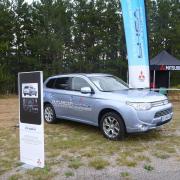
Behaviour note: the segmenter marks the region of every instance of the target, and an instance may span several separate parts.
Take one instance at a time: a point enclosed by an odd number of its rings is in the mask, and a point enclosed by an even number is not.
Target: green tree
[[[74,24],[73,28],[74,42],[74,67],[75,71],[86,72],[96,72],[105,71],[107,65],[109,70],[112,64],[117,63],[114,61],[122,62],[118,60],[124,60],[125,58],[123,41],[124,41],[122,24],[122,20],[119,11],[120,13],[119,1],[112,1],[108,0],[104,1],[95,1],[76,0],[74,3],[73,13],[74,15]]]
[[[11,65],[12,52],[14,36],[13,34],[14,26],[14,14],[11,8],[11,5],[9,1],[0,1],[0,85],[0,92],[6,93],[9,92],[9,93],[14,91],[14,86],[13,88],[14,82],[14,80],[9,68]]]
[[[42,0],[41,3],[34,3],[32,8],[33,30],[34,28],[33,34],[28,41],[31,48],[32,55],[37,61],[41,68],[41,69],[45,71],[46,75],[67,71],[67,67],[68,61],[69,51],[71,44],[71,18],[70,13],[67,9],[67,3],[60,0],[54,2],[51,0]]]

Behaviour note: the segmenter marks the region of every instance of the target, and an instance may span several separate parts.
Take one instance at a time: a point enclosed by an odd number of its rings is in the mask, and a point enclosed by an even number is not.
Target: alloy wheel
[[[110,138],[115,138],[119,135],[120,129],[119,123],[117,119],[111,116],[108,116],[104,118],[103,125],[103,130],[106,135]]]
[[[54,113],[52,108],[48,106],[47,106],[44,111],[44,116],[46,121],[48,122],[52,122],[54,118]]]

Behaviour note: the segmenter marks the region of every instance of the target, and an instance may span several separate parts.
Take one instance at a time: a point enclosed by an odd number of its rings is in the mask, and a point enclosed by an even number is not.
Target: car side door
[[[69,112],[69,110],[72,106],[72,103],[71,96],[69,96],[70,86],[71,77],[57,77],[55,81],[53,93],[51,89],[52,95],[52,103],[55,109],[56,115],[58,117],[64,117],[68,116]]]
[[[80,77],[72,77],[71,84],[72,97],[73,107],[71,111],[71,114],[72,118],[82,122],[91,124],[95,124],[95,120],[93,112],[95,108],[95,101],[92,87],[90,85],[84,78]],[[80,89],[85,87],[87,87],[91,88],[92,92],[93,93],[82,93]]]

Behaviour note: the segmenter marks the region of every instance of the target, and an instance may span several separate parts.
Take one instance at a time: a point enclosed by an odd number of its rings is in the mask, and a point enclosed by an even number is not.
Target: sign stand
[[[41,71],[38,71],[34,72],[23,72],[18,74],[19,96],[19,118],[20,140],[20,161],[24,163],[23,167],[30,169],[34,167],[39,167],[43,168],[44,166],[44,132],[43,109],[43,75]]]
[[[20,167],[23,169],[25,169],[30,170],[35,168],[35,166],[33,166],[26,164],[24,164]]]

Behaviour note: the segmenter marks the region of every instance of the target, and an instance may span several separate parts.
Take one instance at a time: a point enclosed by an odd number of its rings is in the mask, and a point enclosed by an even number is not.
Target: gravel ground
[[[48,179],[61,180],[65,179],[74,180],[107,180],[132,179],[143,180],[180,180],[180,149],[176,149],[176,154],[171,156],[166,159],[161,159],[154,156],[148,151],[144,154],[151,158],[150,166],[154,168],[151,170],[145,170],[144,165],[149,163],[141,161],[136,167],[119,166],[115,163],[116,159],[116,153],[114,156],[110,155],[106,155],[106,159],[109,159],[110,165],[101,170],[97,170],[92,167],[82,166],[77,169],[69,168],[66,162],[60,166],[54,165],[51,169],[52,172],[56,173],[56,175],[52,177],[42,178],[43,179]],[[6,128],[11,127],[16,125],[18,121],[18,102],[17,97],[12,97],[7,99],[0,99],[0,128],[2,129],[6,124]],[[24,179],[24,180],[28,179],[26,175],[27,170],[20,165],[7,171],[0,175],[0,180],[4,180],[9,179],[13,180],[20,179]],[[167,134],[174,135],[179,138],[180,134],[180,124],[179,122],[175,124],[178,124],[177,128],[173,126],[170,131],[168,128],[161,132]],[[180,114],[180,103],[175,102],[175,116],[174,118],[176,122],[180,120],[179,116]],[[3,157],[3,153],[0,148],[0,162]],[[10,176],[17,174],[21,175],[14,178]],[[32,177],[29,179],[38,179],[40,178]],[[85,163],[88,159],[83,159]],[[65,171],[66,172],[70,173],[65,175]],[[18,156],[16,160],[18,161]],[[1,140],[1,134],[0,137]]]

